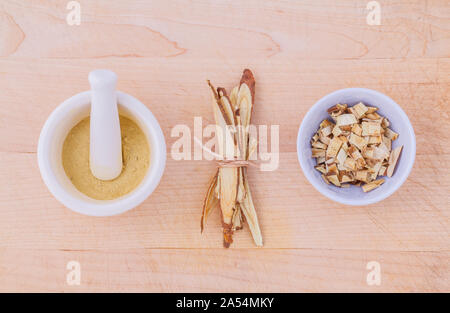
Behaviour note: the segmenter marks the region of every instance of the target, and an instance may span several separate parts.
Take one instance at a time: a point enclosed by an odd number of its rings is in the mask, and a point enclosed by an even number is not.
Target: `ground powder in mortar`
[[[149,164],[150,153],[147,138],[137,124],[130,119],[120,115],[120,121],[122,144],[122,150],[123,166],[121,174],[113,180],[105,181],[97,179],[91,172],[89,164],[90,134],[90,117],[84,119],[71,129],[63,144],[62,157],[63,166],[67,175],[75,187],[83,193],[92,198],[100,200],[108,200],[117,198],[130,192],[137,187],[144,177],[147,171]]]

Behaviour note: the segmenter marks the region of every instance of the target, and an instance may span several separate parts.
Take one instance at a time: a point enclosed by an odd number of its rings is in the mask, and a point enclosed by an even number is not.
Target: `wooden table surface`
[[[367,25],[367,0],[334,1],[206,1],[81,1],[81,25],[69,26],[66,21],[68,1],[0,0],[0,291],[59,291],[242,292],[356,291],[370,292],[450,291],[450,198],[450,120],[448,108],[450,97],[450,4],[445,0],[417,0],[381,1],[381,25]],[[55,200],[42,181],[37,164],[36,150],[40,131],[49,114],[65,99],[89,88],[87,76],[91,69],[108,68],[119,74],[118,89],[135,96],[148,106],[161,124],[169,151],[176,139],[169,135],[176,124],[193,125],[194,116],[202,116],[204,124],[213,122],[207,79],[228,88],[235,84],[246,66],[254,71],[257,82],[254,124],[280,125],[280,166],[273,173],[250,169],[250,181],[265,242],[264,248],[255,248],[247,227],[235,235],[235,242],[229,250],[222,249],[220,218],[217,211],[211,216],[205,233],[201,235],[199,229],[202,200],[216,165],[208,161],[174,161],[169,154],[164,175],[156,191],[139,207],[120,216],[97,218],[75,214]],[[297,161],[296,138],[299,124],[309,108],[321,97],[337,89],[356,86],[371,88],[386,94],[400,104],[412,121],[417,141],[416,161],[408,180],[394,195],[379,203],[363,207],[351,207],[332,202],[317,192],[306,180]],[[79,286],[68,285],[66,264],[72,260],[80,262],[81,282]],[[381,285],[368,285],[366,264],[371,261],[380,262]]]

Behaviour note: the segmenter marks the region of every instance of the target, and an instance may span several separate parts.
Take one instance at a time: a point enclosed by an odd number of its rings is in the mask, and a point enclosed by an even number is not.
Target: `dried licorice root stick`
[[[233,241],[232,236],[235,231],[241,229],[245,218],[248,224],[256,246],[263,246],[262,237],[255,209],[250,192],[245,165],[256,148],[256,140],[249,137],[248,128],[250,124],[255,92],[255,81],[251,70],[245,69],[239,85],[233,89],[229,97],[224,88],[214,88],[208,80],[212,93],[212,102],[216,126],[216,134],[218,141],[218,154],[227,162],[222,162],[208,189],[204,202],[201,223],[201,231],[203,231],[209,213],[219,204],[221,209],[224,243],[224,247],[228,248]]]

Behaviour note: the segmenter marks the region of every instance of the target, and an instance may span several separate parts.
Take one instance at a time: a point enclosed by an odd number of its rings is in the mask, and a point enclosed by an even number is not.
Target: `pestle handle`
[[[95,70],[90,72],[88,77],[91,88],[91,103],[90,126],[90,168],[93,175],[97,178],[103,180],[111,180],[119,176],[122,170],[122,154],[121,135],[116,92],[117,76],[114,72],[107,70]]]

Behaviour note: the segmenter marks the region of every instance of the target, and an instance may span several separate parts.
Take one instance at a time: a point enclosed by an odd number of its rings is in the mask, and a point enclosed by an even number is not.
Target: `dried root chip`
[[[381,124],[381,120],[382,118],[379,114],[375,113],[367,113],[365,116],[366,119],[369,120],[376,120],[380,122]]]
[[[333,136],[336,137],[340,136],[342,133],[342,131],[340,127],[336,125],[336,127],[335,125],[332,131]]]
[[[311,142],[311,143],[315,142],[319,140],[319,134],[317,133],[312,137]]]
[[[339,173],[338,169],[337,168],[336,164],[332,163],[334,164],[332,164],[328,166],[327,167],[327,175],[338,175]]]
[[[358,124],[354,124],[352,127],[351,131],[355,134],[359,136],[362,136],[362,131],[363,131],[361,126]]]
[[[326,169],[324,165],[317,165],[319,166],[315,166],[315,169],[322,173],[322,174],[326,174]]]
[[[364,138],[357,135],[353,133],[350,136],[349,141],[352,145],[356,146],[359,150],[362,150],[368,143]]]
[[[316,168],[326,183],[345,188],[350,185],[361,186],[365,192],[375,189],[385,181],[377,178],[381,176],[392,176],[401,153],[402,146],[392,151],[392,142],[398,138],[398,134],[388,127],[392,126],[387,118],[377,114],[377,107],[369,107],[361,102],[349,108],[346,104],[338,104],[327,110],[334,123],[327,119],[322,121],[317,132],[311,139],[312,154],[316,161]]]
[[[381,144],[375,147],[373,153],[373,159],[377,160],[381,160],[388,159],[390,155],[390,153],[387,147],[382,143]]]
[[[345,163],[344,161],[344,166],[348,169],[352,171],[356,171],[357,169],[357,164],[355,160],[351,158],[346,158]]]
[[[364,147],[361,151],[364,158],[367,159],[373,159],[374,149],[376,148],[372,147],[366,147],[368,146]],[[366,160],[367,163],[368,160]]]
[[[391,152],[389,159],[389,165],[387,169],[387,176],[390,177],[393,175],[395,168],[399,158],[400,154],[402,150],[403,146],[399,146],[401,147],[398,147]]]
[[[328,126],[326,127],[321,129],[320,132],[320,136],[322,137],[326,137],[330,135],[332,131],[333,127],[332,126]]]
[[[379,171],[378,176],[385,176],[386,174],[387,167],[385,166],[381,166]]]
[[[362,128],[362,136],[379,136],[381,133],[381,124],[380,124],[376,122],[362,122],[361,126]]]
[[[356,117],[352,114],[344,114],[337,116],[336,120],[337,120],[336,126],[342,126],[351,125],[357,123],[357,121]]]
[[[328,120],[326,119],[322,121],[319,126],[321,130],[322,129],[325,128],[329,126],[334,126],[334,124]]]
[[[326,156],[327,158],[332,157],[336,157],[337,154],[342,145],[342,141],[337,138],[333,138],[330,143],[326,151]]]
[[[383,135],[382,137],[382,141],[384,145],[388,148],[389,152],[392,148],[392,143],[391,139],[388,138]]]
[[[340,186],[340,183],[337,175],[329,175],[331,176],[327,176],[328,181],[332,183],[332,184],[336,186]]]
[[[375,107],[367,107],[368,109],[366,113],[369,114],[371,114],[377,111],[379,109]]]
[[[329,158],[329,159],[325,161],[325,164],[329,165],[334,163],[335,162],[335,158],[333,157],[331,158]]]
[[[398,134],[391,130],[392,129],[386,128],[385,129],[384,135],[389,139],[392,140],[396,140],[398,138]]]
[[[343,183],[352,182],[353,180],[354,179],[350,176],[345,174],[344,173],[340,179],[340,182]]]
[[[316,158],[316,160],[317,164],[321,164],[325,162],[325,157],[320,157]]]
[[[369,169],[370,174],[370,178],[371,180],[375,180],[377,177],[380,169],[382,165],[382,162],[379,162],[374,165],[374,166]]]
[[[356,171],[356,174],[355,179],[364,182],[368,182],[369,178],[369,171],[367,170],[358,170],[360,171]]]
[[[338,153],[336,159],[338,163],[339,164],[343,165],[347,158],[347,154],[343,148],[341,148]]]
[[[331,184],[330,183],[326,176],[323,174],[321,176],[327,185]]]
[[[381,135],[377,135],[375,136],[371,136],[365,137],[365,138],[369,145],[374,144],[380,144],[382,141],[382,137]]]
[[[380,180],[376,180],[362,186],[362,188],[364,192],[368,192],[378,187],[382,184],[383,184],[385,180],[383,179],[378,179]]]
[[[352,107],[352,112],[355,116],[357,119],[361,119],[364,116],[368,110],[368,108],[361,102]]]
[[[312,157],[314,158],[321,157],[325,157],[326,153],[326,150],[322,149],[314,148],[312,150]]]
[[[331,140],[329,137],[325,136],[321,136],[323,135],[319,136],[319,138],[320,142],[325,143],[323,144],[329,145]]]
[[[314,142],[312,143],[312,147],[320,149],[327,149],[327,144],[325,144],[319,141]]]
[[[337,104],[337,105],[328,109],[327,111],[332,117],[336,117],[340,115],[346,110],[347,106],[347,104]]]

